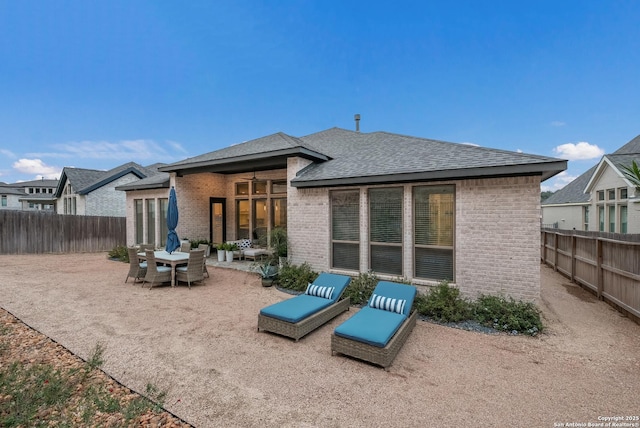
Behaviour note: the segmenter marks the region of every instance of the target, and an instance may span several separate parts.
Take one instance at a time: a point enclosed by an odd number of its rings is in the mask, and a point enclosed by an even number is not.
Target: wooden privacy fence
[[[0,210],[0,254],[57,253],[71,253],[108,251],[119,245],[126,245],[126,219],[122,217],[106,217],[61,215],[40,211],[22,211]]]
[[[634,315],[636,322],[640,317],[640,235],[617,235],[567,230],[549,229],[541,229],[541,258],[543,262],[570,278],[572,282],[578,283],[593,291],[600,298],[612,303],[620,309]]]

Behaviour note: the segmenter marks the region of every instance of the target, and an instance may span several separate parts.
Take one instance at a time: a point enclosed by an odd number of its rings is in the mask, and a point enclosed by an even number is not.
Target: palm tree
[[[640,169],[637,164],[635,160],[633,160],[631,166],[621,165],[620,167],[623,173],[628,180],[635,186],[638,191],[640,191]]]

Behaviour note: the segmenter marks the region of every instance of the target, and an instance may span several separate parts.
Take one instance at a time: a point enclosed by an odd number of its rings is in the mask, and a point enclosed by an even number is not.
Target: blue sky
[[[360,113],[362,132],[383,131],[570,159],[567,172],[542,184],[544,189],[558,188],[640,133],[639,75],[640,59],[640,1],[418,1],[412,2],[350,1],[129,1],[0,0],[0,181],[11,182],[58,176],[65,165],[106,170],[131,160],[146,165],[157,162],[172,162],[280,131],[298,137],[333,127],[354,129],[354,113]]]

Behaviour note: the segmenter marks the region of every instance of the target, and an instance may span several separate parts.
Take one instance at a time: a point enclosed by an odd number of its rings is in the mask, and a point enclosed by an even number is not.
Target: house
[[[58,180],[50,179],[41,179],[8,184],[4,183],[0,183],[0,209],[29,210],[55,210],[56,199],[54,195]]]
[[[209,238],[214,242],[243,238],[262,239],[276,226],[287,227],[290,261],[295,264],[309,263],[314,270],[356,275],[360,272],[374,271],[381,278],[395,279],[403,277],[417,285],[433,285],[444,279],[454,283],[468,296],[501,293],[528,300],[539,299],[540,276],[539,255],[540,182],[566,169],[565,160],[382,132],[363,133],[336,128],[301,137],[278,133],[167,165],[158,169],[171,174],[170,183],[177,190],[179,213],[178,236],[193,239]],[[129,244],[136,243],[135,230],[136,214],[133,210],[133,192],[127,192],[127,235]]]
[[[636,188],[624,175],[622,166],[630,166],[634,160],[640,164],[640,135],[611,154],[604,155],[598,163],[566,186],[555,193],[542,203],[542,225],[564,229],[569,229],[618,233],[640,233],[640,193]]]
[[[96,216],[105,216],[126,217],[126,194],[115,187],[135,182],[158,173],[153,167],[146,168],[134,162],[130,162],[106,171],[68,167],[64,167],[55,194],[57,201],[57,214]]]
[[[126,204],[127,217],[131,219],[127,226],[127,241],[131,244],[151,243],[158,247],[166,246],[168,231],[166,217],[168,205],[170,174],[165,172],[158,172],[155,174],[134,182],[116,187],[116,190],[126,192]],[[165,164],[155,164],[147,168],[156,170]]]

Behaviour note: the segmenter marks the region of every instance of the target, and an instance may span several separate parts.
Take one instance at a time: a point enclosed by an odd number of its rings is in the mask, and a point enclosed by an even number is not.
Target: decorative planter
[[[234,257],[234,252],[232,251],[226,251],[226,261],[228,262],[232,262]]]
[[[226,255],[224,250],[217,250],[217,258],[219,262],[223,262],[225,261],[225,257]]]
[[[273,285],[274,278],[262,278],[262,286],[265,287],[269,287]]]

